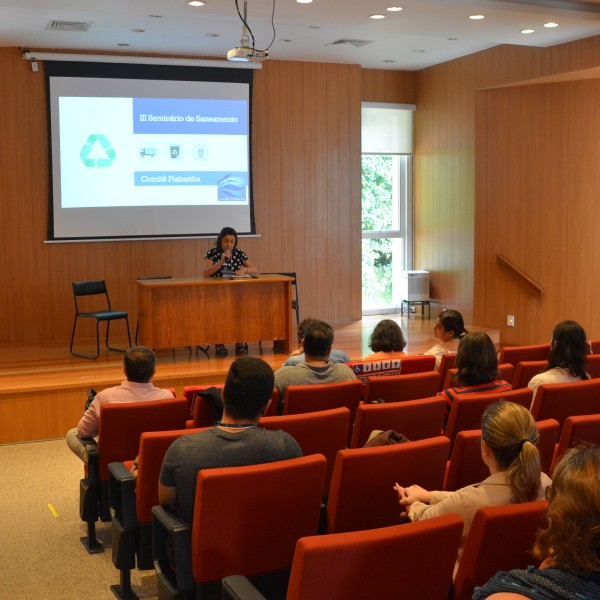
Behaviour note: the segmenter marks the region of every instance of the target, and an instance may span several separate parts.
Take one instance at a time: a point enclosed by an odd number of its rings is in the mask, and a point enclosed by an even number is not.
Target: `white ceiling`
[[[270,49],[270,57],[283,60],[299,60],[357,64],[369,68],[416,70],[501,44],[513,44],[544,47],[600,34],[600,0],[577,2],[562,0],[530,0],[526,2],[513,2],[508,0],[315,0],[309,4],[300,4],[293,0],[247,0],[248,21],[256,40],[256,48],[265,49],[272,40],[271,13],[275,1],[275,39]],[[0,0],[0,46],[53,49],[103,50],[127,53],[160,53],[184,55],[224,57],[229,49],[240,44],[242,25],[233,0],[207,0],[207,5],[200,8],[189,7],[185,0],[105,0],[99,4],[88,0]],[[55,20],[91,24],[87,32],[46,30],[48,23]],[[354,39],[371,42],[359,48],[352,45],[332,46],[339,39]],[[376,21],[368,17],[375,13],[386,14],[386,19]],[[473,21],[468,17],[474,14],[485,14],[484,20]],[[387,12],[386,8],[394,5],[403,7],[403,11]],[[543,26],[551,20],[559,26],[551,29]],[[536,30],[530,34],[520,33],[525,28]],[[244,0],[239,1],[242,12]]]

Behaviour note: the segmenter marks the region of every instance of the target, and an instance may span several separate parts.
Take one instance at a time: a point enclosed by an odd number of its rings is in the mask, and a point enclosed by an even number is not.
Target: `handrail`
[[[541,300],[544,292],[543,288],[528,276],[520,269],[504,256],[501,254],[497,254],[496,259],[498,266],[503,269],[518,280]]]

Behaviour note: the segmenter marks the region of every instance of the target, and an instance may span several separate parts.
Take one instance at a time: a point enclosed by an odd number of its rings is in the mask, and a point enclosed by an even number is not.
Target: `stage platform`
[[[51,439],[63,437],[68,429],[76,425],[81,416],[89,387],[100,390],[120,383],[124,378],[122,367],[122,354],[101,349],[100,358],[92,360],[73,357],[69,352],[67,340],[55,343],[4,345],[0,350],[0,444]],[[231,362],[236,358],[233,346],[229,346],[229,356],[216,358],[214,346],[207,353],[195,348],[157,349],[157,370],[154,382],[158,387],[173,387],[179,396],[184,386],[219,383],[224,381]],[[370,352],[368,345],[369,337],[378,320],[391,317],[399,323],[408,342],[406,353],[420,354],[436,343],[432,330],[435,318],[429,319],[418,314],[411,314],[410,318],[395,314],[367,316],[360,321],[333,324],[335,335],[334,347],[344,350],[352,360],[358,360]],[[248,355],[262,358],[275,369],[279,368],[288,356],[274,351],[271,342],[249,343]],[[486,331],[498,347],[500,342],[498,330],[474,326],[466,326],[471,331]],[[90,340],[87,346],[77,346],[80,351],[91,352],[95,349]],[[125,347],[125,340],[111,340],[112,346]]]

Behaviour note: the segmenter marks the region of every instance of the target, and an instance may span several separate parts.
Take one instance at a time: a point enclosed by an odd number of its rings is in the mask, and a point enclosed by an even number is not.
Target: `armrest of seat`
[[[167,508],[159,505],[152,508],[153,517],[152,524],[152,543],[154,564],[158,575],[168,582],[171,587],[178,592],[185,592],[193,590],[195,586],[192,569],[191,548],[191,526]]]
[[[99,472],[99,450],[97,442],[93,437],[83,437],[77,436],[77,438],[85,448],[88,456],[88,461],[87,465],[88,473],[88,479],[91,485],[98,486],[100,485]]]
[[[247,578],[241,575],[233,575],[227,577],[222,580],[222,600],[266,600],[265,596],[261,594]]]
[[[129,530],[137,528],[139,524],[137,520],[136,509],[136,480],[122,462],[114,462],[108,464],[108,475],[109,505],[115,516],[121,523],[125,530]]]

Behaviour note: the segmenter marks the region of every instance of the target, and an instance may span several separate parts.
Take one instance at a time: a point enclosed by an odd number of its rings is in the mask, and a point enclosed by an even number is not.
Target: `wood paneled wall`
[[[586,308],[570,304],[577,291],[550,302],[544,301],[532,314],[522,312],[521,292],[509,285],[499,299],[488,291],[504,276],[490,259],[486,244],[492,236],[504,247],[495,230],[506,231],[515,225],[522,211],[504,212],[497,207],[482,231],[476,214],[484,218],[489,207],[488,194],[494,194],[491,187],[500,177],[500,171],[493,180],[491,174],[500,168],[476,148],[476,99],[478,90],[576,70],[600,66],[600,36],[544,49],[509,46],[501,46],[417,72],[415,188],[415,267],[431,270],[432,295],[440,303],[463,311],[467,322],[501,328],[501,343],[531,343],[548,340],[552,323],[567,316],[582,321],[590,336],[600,337],[600,322],[589,319],[591,300],[585,293]],[[505,152],[517,151],[512,145],[528,143],[526,137],[535,138],[542,133],[529,127],[519,132],[521,136],[508,141],[499,118],[497,132],[504,133],[490,144],[502,145],[506,139],[511,145]],[[536,194],[527,198],[536,208],[536,220],[550,223],[561,218],[560,214],[547,210],[544,199]],[[575,261],[569,267],[578,273],[573,282],[589,278],[588,263]],[[519,111],[530,98],[518,95],[508,111]],[[516,328],[506,328],[506,314],[516,314]],[[553,243],[561,243],[561,252],[571,255],[564,235]],[[576,240],[586,229],[579,232],[579,223],[568,221]],[[475,192],[475,172],[488,176]],[[529,236],[527,244],[519,247],[522,255],[538,240]],[[505,253],[510,258],[520,253],[515,247]],[[495,197],[504,207],[508,199]],[[555,108],[560,111],[568,110],[566,104]],[[519,255],[512,261],[521,264]],[[489,114],[490,121],[497,117]]]
[[[301,313],[334,322],[361,318],[360,133],[361,67],[354,65],[277,61],[267,61],[255,77],[253,116],[255,133],[253,151],[255,210],[259,238],[242,239],[242,245],[262,271],[297,271],[299,285]],[[71,281],[106,278],[114,307],[129,309],[135,326],[136,310],[135,277],[153,275],[200,276],[203,256],[214,240],[146,241],[46,244],[48,205],[48,140],[43,62],[35,74],[16,48],[0,48],[0,305],[4,316],[0,332],[0,343],[70,339],[73,315]]]

